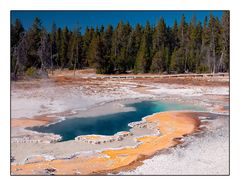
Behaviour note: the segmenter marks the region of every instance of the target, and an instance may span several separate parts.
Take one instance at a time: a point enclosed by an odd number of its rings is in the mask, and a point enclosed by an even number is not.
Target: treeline
[[[14,77],[37,70],[44,72],[47,70],[62,69],[66,68],[75,70],[87,67],[96,68],[97,73],[107,74],[118,73],[125,73],[129,71],[136,73],[185,73],[190,72],[194,73],[217,72],[225,72],[229,71],[229,33],[230,29],[229,20],[229,11],[224,11],[221,19],[212,15],[206,16],[203,22],[197,22],[195,15],[190,22],[186,22],[184,14],[178,26],[177,21],[175,21],[172,27],[167,26],[163,18],[160,18],[156,25],[152,26],[148,22],[143,26],[138,24],[133,28],[129,23],[119,22],[115,29],[109,24],[105,29],[104,26],[93,28],[86,27],[85,33],[81,34],[79,25],[71,31],[66,27],[62,28],[58,27],[53,23],[50,33],[43,27],[39,18],[35,18],[32,27],[26,31],[18,18],[11,26],[11,72]]]

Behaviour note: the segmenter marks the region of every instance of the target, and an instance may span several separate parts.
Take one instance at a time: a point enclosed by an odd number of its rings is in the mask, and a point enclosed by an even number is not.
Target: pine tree
[[[75,51],[76,45],[76,36],[75,32],[70,32],[69,35],[69,41],[67,55],[68,63],[67,61],[67,66],[66,66],[69,70],[73,70],[74,68],[75,59],[75,55],[76,49]]]
[[[74,75],[75,77],[75,72],[77,67],[80,66],[82,66],[81,58],[82,52],[81,35],[80,31],[80,27],[78,25],[74,30],[74,32],[72,33],[71,42],[69,63],[71,66],[69,68],[74,70]]]
[[[57,50],[56,59],[56,68],[60,68],[61,64],[61,54],[60,56],[62,45],[62,29],[60,28],[57,29],[56,38],[56,46]]]
[[[174,74],[177,70],[177,63],[176,54],[177,50],[176,47],[172,53],[170,63],[169,69],[170,68],[169,72],[172,73],[174,72]]]
[[[122,21],[120,21],[117,26],[113,34],[112,45],[112,61],[114,61],[115,71],[119,73],[125,73],[128,68],[128,62],[129,60],[127,56],[127,46],[130,34],[132,29],[129,23],[124,24]]]
[[[178,35],[180,42],[180,47],[179,54],[180,52],[182,56],[183,54],[183,58],[181,55],[181,60],[183,60],[184,67],[184,71],[180,70],[182,72],[186,72],[187,70],[187,65],[188,51],[189,53],[187,45],[188,39],[187,37],[188,25],[185,20],[185,16],[183,15],[182,14],[181,20],[178,31],[179,31]],[[182,64],[182,61],[181,62]]]
[[[215,63],[217,63],[216,48],[217,43],[216,40],[217,42],[216,36],[217,38],[216,34],[216,30],[217,28],[216,24],[216,20],[212,14],[211,13],[208,26],[210,37],[210,41],[209,45],[210,55],[209,61],[212,74],[213,73],[217,72],[216,71],[217,64]]]
[[[224,11],[222,17],[222,26],[221,35],[222,47],[221,60],[220,64],[224,65],[223,66],[221,69],[221,71],[229,71],[230,58],[229,54],[230,54],[230,21],[230,15],[229,11]]]
[[[168,65],[168,60],[167,62],[168,57],[166,53],[165,47],[169,47],[168,44],[168,40],[167,38],[168,34],[168,30],[167,28],[164,20],[163,17],[161,17],[156,27],[155,28],[153,35],[153,57],[152,61],[151,70],[153,72],[158,72],[156,73],[167,71]]]
[[[172,53],[174,49],[179,47],[179,42],[178,31],[178,27],[177,22],[175,19],[173,26],[171,30],[171,32],[169,36],[170,37],[169,40],[170,46],[169,50],[170,48],[170,53]]]
[[[103,51],[104,45],[101,39],[100,35],[95,35],[97,36],[93,39],[91,55],[91,60],[93,60],[95,62],[96,72],[97,73],[103,74],[108,73],[108,66],[106,65],[106,61],[105,61],[103,53],[104,53]]]
[[[175,73],[181,73],[185,72],[185,56],[184,49],[182,48],[178,48],[180,49],[175,49],[171,57],[170,70],[171,71]]]
[[[88,54],[91,47],[90,48],[94,35],[94,30],[95,29],[91,28],[86,27],[85,33],[83,37],[83,41],[82,56],[83,65],[88,66],[90,66],[90,62],[88,60]]]
[[[82,37],[81,32],[78,33],[78,37],[77,41],[78,39],[77,48],[77,56],[76,60],[77,58],[76,68],[78,69],[82,69],[84,66],[84,61],[85,63],[84,59],[85,55],[84,57],[83,42],[83,35]]]
[[[16,63],[17,65],[17,60],[15,56],[14,57],[14,53],[19,44],[20,40],[24,33],[24,29],[22,24],[20,20],[18,19],[16,19],[15,24],[11,24],[11,73],[15,74],[14,75],[14,78],[16,78],[16,72],[17,68]]]
[[[57,66],[57,57],[58,53],[57,46],[57,27],[55,23],[53,21],[52,27],[51,34],[50,32],[51,46],[51,67],[52,73],[53,75],[53,70],[54,66]]]
[[[161,48],[166,46],[167,38],[167,30],[166,25],[163,18],[162,16],[158,22],[157,26],[155,28],[153,35],[153,51],[154,53],[160,50],[161,50]]]
[[[87,53],[87,60],[89,67],[96,68],[95,54],[94,54],[96,50],[98,42],[99,34],[98,36],[95,32],[94,35],[88,48]]]
[[[166,68],[166,58],[164,48],[162,45],[161,50],[158,50],[153,57],[150,71],[154,73],[159,73],[164,71]]]
[[[62,30],[61,41],[60,55],[59,53],[60,57],[60,61],[61,69],[65,68],[67,66],[68,60],[68,55],[69,39],[69,31],[67,27],[64,27],[63,32]]]
[[[128,65],[128,69],[132,70],[134,68],[134,64],[136,60],[137,54],[140,47],[142,34],[142,29],[140,25],[141,24],[137,24],[134,30],[132,30],[129,36],[128,42],[127,45],[127,53],[128,59],[127,57]]]
[[[210,40],[210,34],[208,26],[208,18],[209,17],[205,16],[202,31],[202,40],[200,48],[199,59],[198,67],[197,68],[197,72],[200,73],[206,72],[210,72],[210,46],[209,48]]]
[[[222,51],[222,45],[221,34],[222,26],[220,21],[216,16],[215,21],[216,19],[215,24],[215,33],[216,37],[215,42],[216,42],[215,46],[216,58],[216,72],[222,71],[223,67],[224,69],[224,64],[223,64],[221,59]]]
[[[27,66],[29,67],[33,66],[37,68],[40,68],[41,66],[41,62],[39,57],[37,53],[37,52],[41,44],[41,36],[43,28],[42,25],[41,20],[37,17],[36,17],[31,28],[30,29],[27,35],[28,37],[28,43],[29,47],[28,56],[28,62]]]
[[[16,19],[14,26],[12,23],[11,26],[11,47],[13,47],[17,45],[20,40],[21,35],[24,31],[23,25],[22,24],[20,20],[18,19]]]
[[[141,44],[137,55],[136,62],[134,68],[134,72],[137,73],[145,73],[149,72],[151,64],[151,53],[152,47],[151,49],[152,43],[152,32],[149,21],[147,22],[145,27],[143,35],[141,40]]]
[[[106,68],[105,73],[110,74],[114,72],[114,64],[112,60],[111,54],[112,44],[113,28],[111,25],[108,25],[106,29],[103,34],[102,39],[103,37],[103,42],[104,46],[103,50],[103,54]]]
[[[123,30],[124,28],[123,23],[124,22],[120,21],[117,26],[113,34],[112,47],[112,52],[115,60],[120,53],[120,50],[122,42],[123,34]]]
[[[187,68],[190,72],[194,72],[196,71],[197,61],[196,54],[197,56],[197,32],[196,21],[196,17],[194,16],[193,15],[192,20],[188,28],[188,40],[187,47],[188,47],[187,51],[189,51],[187,55],[188,55],[187,58],[188,59],[187,64]]]

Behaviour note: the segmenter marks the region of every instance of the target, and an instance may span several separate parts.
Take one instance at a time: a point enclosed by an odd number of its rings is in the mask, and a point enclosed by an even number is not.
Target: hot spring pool
[[[128,125],[130,122],[139,121],[144,117],[152,114],[158,112],[178,110],[204,111],[204,109],[200,107],[189,105],[170,103],[165,103],[157,101],[143,101],[135,103],[126,105],[126,107],[132,107],[136,109],[134,111],[122,112],[114,114],[105,115],[93,117],[70,118],[52,125],[44,126],[39,126],[28,128],[28,129],[44,133],[52,133],[57,134],[62,136],[62,141],[72,140],[76,137],[80,135],[98,134],[99,135],[112,135],[118,132],[123,131],[127,131],[131,128]]]

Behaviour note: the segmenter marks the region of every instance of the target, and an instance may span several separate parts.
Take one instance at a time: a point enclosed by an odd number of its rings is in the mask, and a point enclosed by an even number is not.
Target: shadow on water
[[[177,110],[185,110],[204,111],[203,108],[198,107],[191,105],[187,105],[170,103],[166,103],[155,101],[144,101],[126,105],[128,107],[134,107],[135,109],[134,111],[115,113],[117,114],[102,115],[104,116],[74,118],[67,119],[58,123],[46,126],[40,126],[28,128],[28,129],[33,130],[38,132],[58,134],[62,136],[62,141],[71,140],[80,135],[96,134],[103,135],[112,135],[120,131],[127,131],[131,128],[128,125],[129,122],[140,121],[144,117],[152,114],[158,112]]]

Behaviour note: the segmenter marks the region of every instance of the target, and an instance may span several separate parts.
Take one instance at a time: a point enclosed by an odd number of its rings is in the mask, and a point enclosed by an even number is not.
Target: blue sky
[[[203,21],[205,16],[209,16],[211,12],[215,16],[219,17],[221,20],[222,11],[11,11],[11,23],[15,22],[16,18],[20,19],[24,27],[24,28],[28,29],[32,24],[35,17],[39,17],[41,20],[43,25],[47,30],[51,30],[52,23],[55,22],[58,27],[62,27],[66,26],[72,30],[78,23],[81,28],[82,33],[88,25],[89,27],[93,26],[94,28],[97,26],[103,25],[105,26],[109,24],[116,26],[119,21],[122,20],[125,22],[129,22],[133,27],[138,23],[144,25],[148,19],[152,25],[156,24],[157,20],[162,16],[166,22],[167,25],[172,26],[175,18],[179,24],[181,17],[181,15],[184,14],[188,23],[191,19],[194,14],[198,20]]]

